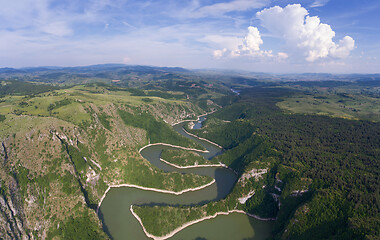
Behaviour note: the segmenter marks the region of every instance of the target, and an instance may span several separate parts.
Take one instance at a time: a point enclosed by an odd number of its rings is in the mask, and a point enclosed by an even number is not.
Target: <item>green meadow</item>
[[[342,94],[333,94],[297,95],[287,98],[283,101],[277,103],[277,106],[290,112],[297,113],[312,114],[351,119],[364,119],[374,121],[380,121],[380,99],[378,98],[364,95],[340,93]]]

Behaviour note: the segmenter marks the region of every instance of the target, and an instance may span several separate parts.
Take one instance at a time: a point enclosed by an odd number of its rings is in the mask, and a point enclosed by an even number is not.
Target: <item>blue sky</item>
[[[380,73],[380,2],[376,0],[305,0],[299,1],[277,0],[225,0],[221,1],[207,0],[137,0],[83,0],[79,1],[55,0],[0,0],[0,67],[53,66],[74,66],[107,63],[117,63],[194,68],[213,68],[236,69],[263,72],[320,72],[343,73]]]

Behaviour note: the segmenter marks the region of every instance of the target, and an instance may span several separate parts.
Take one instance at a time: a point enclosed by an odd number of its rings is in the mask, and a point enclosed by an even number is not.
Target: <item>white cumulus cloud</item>
[[[321,23],[319,17],[316,16],[310,17],[308,11],[299,4],[293,4],[282,8],[278,6],[265,9],[255,15],[261,20],[261,25],[278,37],[283,38],[293,53],[296,54],[299,52],[310,62],[329,57],[338,58],[346,58],[355,47],[354,41],[351,37],[347,36],[340,40],[338,44],[333,41],[335,33],[328,24]]]
[[[242,50],[245,50],[250,52],[259,51],[260,51],[260,45],[263,44],[263,39],[262,41],[261,36],[259,30],[255,27],[250,26],[249,28],[248,26],[248,33],[245,38],[243,42]]]
[[[242,56],[246,56],[258,58],[270,58],[275,57],[271,50],[267,51],[260,49],[260,47],[263,43],[259,30],[255,27],[249,25],[248,31],[245,37],[237,40],[235,44],[230,44],[228,48],[224,48],[221,50],[214,50],[213,54],[215,58],[220,58],[224,56],[237,57]],[[288,57],[286,53],[282,53],[277,56],[279,60],[280,59],[284,59]]]
[[[340,39],[339,44],[335,44],[334,48],[333,48],[329,51],[331,52],[331,56],[338,58],[343,58],[348,57],[349,54],[351,50],[355,48],[355,41],[350,36],[346,36],[341,40]]]
[[[261,26],[267,29],[271,34],[285,42],[285,48],[286,52],[279,52],[275,54],[272,50],[262,50],[261,46],[264,42],[258,28],[253,26],[248,26],[248,32],[244,38],[240,38],[237,43],[231,46],[224,45],[222,50],[218,50],[214,51],[214,57],[219,58],[226,56],[238,57],[239,56],[247,56],[270,59],[277,61],[282,61],[291,58],[294,60],[305,60],[309,62],[314,62],[321,59],[346,58],[355,47],[355,42],[352,37],[346,36],[337,43],[333,41],[335,34],[330,25],[321,22],[318,16],[309,16],[308,11],[299,4],[292,4],[283,8],[278,6],[267,8],[257,13],[256,16],[260,21]]]

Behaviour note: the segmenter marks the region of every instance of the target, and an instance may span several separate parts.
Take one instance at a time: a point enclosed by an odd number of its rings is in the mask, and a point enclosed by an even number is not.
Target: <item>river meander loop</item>
[[[215,179],[215,183],[196,191],[189,191],[179,195],[150,191],[132,187],[111,187],[101,202],[99,214],[104,226],[105,230],[114,240],[129,239],[149,239],[145,234],[140,224],[130,211],[130,205],[150,204],[155,205],[188,205],[203,204],[209,201],[222,199],[230,192],[237,179],[236,174],[230,169],[223,167],[210,167],[179,169],[160,161],[160,156],[163,149],[172,149],[176,147],[157,144],[146,147],[140,151],[141,155],[154,165],[166,172],[174,171],[184,173],[192,173],[200,175],[209,176]],[[243,214],[233,213],[226,216],[219,216],[213,219],[204,221],[188,227],[174,235],[171,239],[216,239],[220,240],[225,239],[264,239],[270,235],[271,230],[273,223],[261,221],[251,218]],[[199,153],[208,159],[221,153],[222,149],[206,140],[191,136],[184,131],[183,126],[188,122],[181,122],[172,127],[182,135],[195,141],[203,146],[209,152]],[[200,127],[205,118],[199,118],[197,127]]]

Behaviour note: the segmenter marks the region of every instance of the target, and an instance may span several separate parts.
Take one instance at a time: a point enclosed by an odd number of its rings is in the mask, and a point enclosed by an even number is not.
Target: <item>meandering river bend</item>
[[[136,204],[162,204],[169,205],[182,204],[194,205],[224,198],[231,190],[237,178],[233,171],[222,167],[208,167],[185,169],[177,169],[160,161],[160,156],[163,149],[167,149],[172,147],[159,145],[155,145],[144,148],[141,152],[142,156],[156,166],[164,171],[175,171],[183,173],[193,173],[201,175],[206,175],[215,178],[216,182],[210,186],[200,190],[177,195],[144,190],[128,187],[110,188],[100,207],[101,219],[108,234],[115,240],[133,239],[132,240],[148,239],[138,221],[130,212],[130,206]],[[271,233],[273,222],[269,221],[260,221],[239,213],[233,213],[226,216],[219,216],[213,219],[201,222],[188,227],[176,234],[171,239],[179,239],[188,240],[192,239],[201,240],[218,240],[229,239],[238,240],[247,239],[257,240],[266,239]],[[173,126],[174,129],[185,137],[192,139],[206,148],[210,153],[201,153],[205,158],[209,159],[216,155],[221,153],[221,149],[210,143],[191,136],[182,130],[186,121]],[[195,128],[199,128],[204,118],[201,118],[199,122],[195,124]]]

